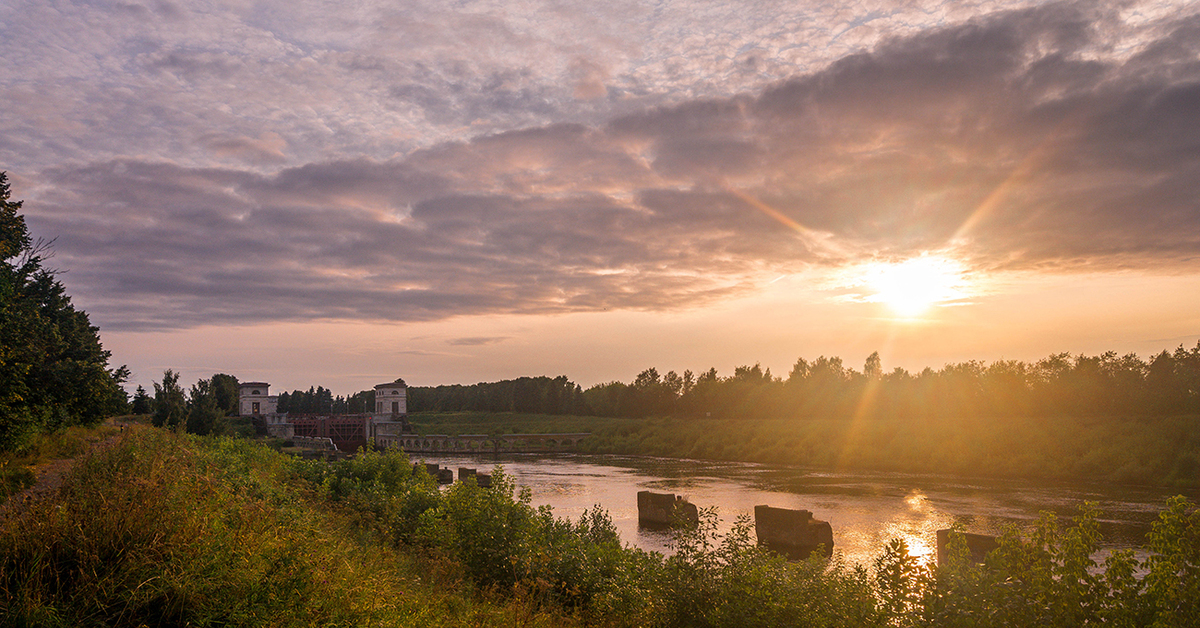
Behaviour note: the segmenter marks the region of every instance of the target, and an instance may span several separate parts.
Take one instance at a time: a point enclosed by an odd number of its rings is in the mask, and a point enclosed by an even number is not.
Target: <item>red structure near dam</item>
[[[373,415],[368,414],[322,415],[295,415],[288,418],[293,430],[293,436],[323,438],[330,438],[339,451],[351,452],[368,445],[372,424]]]
[[[401,378],[395,381],[375,386],[375,412],[367,414],[319,415],[312,414],[298,415],[277,412],[278,397],[269,395],[269,384],[265,382],[247,382],[239,385],[239,406],[241,415],[252,417],[257,425],[273,436],[289,439],[299,437],[306,438],[329,439],[338,451],[353,452],[374,440],[378,442],[416,433],[407,419],[406,385]]]

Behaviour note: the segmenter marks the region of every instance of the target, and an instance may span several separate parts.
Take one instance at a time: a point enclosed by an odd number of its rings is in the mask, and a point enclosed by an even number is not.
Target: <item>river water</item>
[[[889,539],[905,539],[912,554],[930,560],[936,555],[935,531],[960,522],[968,532],[995,535],[1014,525],[1027,530],[1044,510],[1055,513],[1061,520],[1069,520],[1086,500],[1097,503],[1103,543],[1099,558],[1115,549],[1134,549],[1139,556],[1150,526],[1175,490],[1093,484],[1051,484],[888,473],[848,473],[755,464],[636,457],[564,454],[503,456],[412,454],[412,458],[453,468],[466,467],[486,471],[499,464],[521,486],[530,488],[533,506],[550,505],[557,517],[577,520],[584,510],[597,505],[608,511],[624,542],[648,550],[670,553],[670,534],[638,527],[636,493],[641,490],[681,494],[701,508],[716,507],[720,532],[727,532],[739,515],[753,516],[754,505],[805,509],[832,525],[835,548],[850,562],[870,566]],[[1194,501],[1198,498],[1193,490],[1184,494]]]

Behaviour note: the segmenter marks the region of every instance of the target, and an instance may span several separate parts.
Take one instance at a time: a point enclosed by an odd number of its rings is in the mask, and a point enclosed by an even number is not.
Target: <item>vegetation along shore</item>
[[[576,521],[559,520],[549,508],[537,509],[501,470],[487,490],[469,480],[440,491],[434,479],[400,453],[364,453],[343,462],[304,461],[247,439],[192,436],[148,426],[125,430],[78,458],[57,489],[0,518],[0,611],[6,625],[47,626],[115,625],[676,626],[1189,626],[1200,616],[1200,516],[1184,497],[1169,500],[1147,541],[1148,555],[1142,562],[1122,551],[1098,566],[1090,560],[1100,538],[1094,512],[1086,507],[1070,522],[1044,516],[1031,536],[1006,535],[983,567],[970,562],[964,544],[941,566],[919,564],[897,540],[868,566],[849,566],[837,558],[790,562],[755,545],[748,520],[726,535],[716,536],[711,513],[695,528],[678,532],[671,557],[622,546],[606,513],[591,510]]]

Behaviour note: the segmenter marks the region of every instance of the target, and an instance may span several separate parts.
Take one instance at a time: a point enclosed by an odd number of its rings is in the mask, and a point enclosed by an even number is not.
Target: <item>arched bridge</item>
[[[537,434],[461,435],[457,436],[439,435],[423,435],[405,434],[390,436],[382,443],[377,436],[377,444],[386,447],[400,447],[406,452],[435,453],[528,453],[573,451],[581,440],[591,433],[560,433],[558,434]]]

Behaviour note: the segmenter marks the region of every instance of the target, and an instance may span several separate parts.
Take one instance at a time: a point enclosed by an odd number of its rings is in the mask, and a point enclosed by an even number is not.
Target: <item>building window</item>
[[[261,394],[259,390],[252,390],[251,394],[254,395],[259,395]]]
[[[398,414],[399,412],[399,404],[397,401],[393,401],[392,404],[392,413],[394,414]]]

